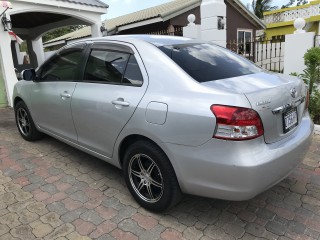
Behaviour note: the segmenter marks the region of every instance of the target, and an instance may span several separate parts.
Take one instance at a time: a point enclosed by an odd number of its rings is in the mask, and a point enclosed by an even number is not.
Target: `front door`
[[[70,105],[71,107],[72,96],[76,87],[79,74],[79,70],[78,68],[83,55],[84,45],[78,46],[71,46],[55,55],[52,59],[45,63],[38,72],[37,81],[33,84],[31,94],[31,104],[33,116],[37,125],[43,129],[51,133],[69,140],[76,141],[77,139],[77,134],[73,122]]]
[[[110,158],[112,157],[113,149],[116,140],[119,134],[131,117],[143,96],[146,90],[147,82],[143,82],[142,72],[143,68],[143,64],[137,53],[128,46],[116,44],[97,44],[92,46],[89,58],[85,69],[83,82],[77,84],[76,89],[73,95],[72,106],[72,111],[74,122],[78,135],[78,141],[81,145],[86,147],[95,152]]]

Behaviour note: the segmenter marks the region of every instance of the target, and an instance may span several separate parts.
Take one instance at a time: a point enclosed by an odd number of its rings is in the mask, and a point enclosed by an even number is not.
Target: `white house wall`
[[[97,37],[101,36],[100,30],[101,20],[101,15],[107,13],[107,8],[105,8],[90,6],[61,1],[43,0],[17,0],[12,2],[13,8],[7,11],[7,17],[21,13],[36,12],[40,12],[64,15],[72,17],[72,19],[68,19],[63,21],[49,24],[30,29],[15,29],[13,25],[13,31],[18,35],[26,36],[29,41],[32,41],[33,50],[36,52],[39,63],[43,62],[47,58],[43,52],[41,36],[45,33],[56,28],[69,25],[87,25],[91,26],[92,36]],[[12,99],[14,85],[17,81],[12,57],[11,46],[11,40],[7,32],[0,29],[0,37],[1,41],[0,44],[1,56],[0,61],[2,61],[6,89],[8,102],[10,106],[13,106]]]

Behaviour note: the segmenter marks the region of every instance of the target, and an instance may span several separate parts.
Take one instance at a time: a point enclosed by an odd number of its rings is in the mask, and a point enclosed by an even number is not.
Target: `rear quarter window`
[[[248,60],[224,48],[208,43],[201,43],[199,44],[188,44],[169,46],[163,46],[159,48],[166,54],[187,73],[193,78],[199,82],[205,82],[235,77],[252,74],[259,72],[262,70]]]

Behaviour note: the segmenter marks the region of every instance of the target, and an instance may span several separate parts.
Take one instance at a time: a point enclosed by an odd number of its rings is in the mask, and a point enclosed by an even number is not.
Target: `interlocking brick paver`
[[[91,199],[84,204],[84,207],[88,209],[92,209],[96,208],[101,205],[102,201],[102,199],[100,198],[96,199]]]
[[[147,216],[143,216],[142,214],[138,213],[136,213],[136,214],[132,216],[132,219],[136,221],[140,227],[142,227],[147,230],[149,230],[156,226],[158,222],[157,220],[151,217]]]
[[[188,227],[184,225],[179,223],[176,218],[173,217],[169,215],[164,215],[159,219],[159,223],[165,227],[168,228],[172,228],[180,232],[182,232]]]
[[[263,237],[266,231],[265,227],[262,226],[255,223],[249,223],[246,227],[246,232],[247,232],[254,236],[259,237]]]
[[[4,235],[5,233],[9,232],[9,231],[12,226],[10,224],[10,229],[9,226],[2,224],[0,226],[0,236]]]
[[[24,224],[27,224],[32,222],[39,218],[39,215],[35,213],[31,212],[27,209],[23,209],[22,211],[17,212],[17,213],[19,217],[19,221]]]
[[[35,237],[32,233],[32,229],[31,226],[27,225],[19,225],[18,227],[12,228],[10,232],[12,236],[22,240],[28,240],[35,239]]]
[[[183,234],[183,238],[191,240],[195,240],[199,239],[203,236],[203,232],[199,230],[194,227],[188,227],[188,228],[184,230]]]
[[[43,223],[47,223],[51,225],[53,228],[57,228],[59,226],[63,224],[63,223],[60,219],[59,220],[60,216],[54,212],[50,212],[48,213],[40,218],[40,219]]]
[[[227,233],[235,237],[236,238],[240,238],[245,234],[245,230],[244,227],[242,227],[233,223],[228,223],[224,225],[223,228],[225,231]]]
[[[82,235],[88,236],[86,235],[88,235],[96,229],[96,227],[93,223],[85,221],[81,219],[78,219],[74,221],[73,224],[76,228],[77,232],[81,234]]]
[[[11,212],[20,212],[27,207],[28,207],[29,204],[34,203],[34,200],[30,199],[29,200],[22,202],[17,202],[9,206],[8,205],[8,210]]]
[[[183,239],[182,234],[179,232],[173,229],[167,228],[169,229],[167,229],[161,234],[161,238],[165,240],[174,240]]]
[[[46,206],[44,203],[38,202],[34,202],[36,203],[32,203],[27,206],[27,209],[31,212],[36,213],[41,216],[48,213],[48,209],[47,211]]]
[[[101,236],[111,232],[112,231],[117,228],[117,224],[116,224],[109,220],[107,220],[99,225],[96,230],[91,233],[90,237],[94,238],[98,238],[101,237]]]
[[[145,230],[138,225],[134,220],[130,219],[126,219],[124,220],[118,224],[118,228],[126,232],[130,232],[136,235],[136,236],[140,236]]]
[[[53,231],[53,229],[49,224],[45,224],[38,220],[38,221],[32,223],[29,225],[33,228],[32,233],[38,238],[42,238],[44,237]]]
[[[65,208],[63,203],[61,202],[54,202],[52,203],[47,205],[47,209],[50,211],[57,213],[58,215],[62,215],[68,212],[69,211]]]
[[[66,223],[61,226],[57,227],[54,231],[45,237],[46,240],[54,239],[60,237],[64,237],[66,236],[75,230],[75,228],[72,224]]]
[[[189,196],[184,196],[180,204],[165,213],[159,214],[151,213],[142,208],[136,203],[127,190],[120,170],[100,160],[90,156],[52,138],[48,137],[34,143],[25,142],[16,130],[12,109],[0,109],[0,240],[27,239],[89,240],[139,239],[143,240],[164,239],[199,239],[203,240],[216,239],[275,239],[279,240],[320,239],[320,136],[315,136],[311,147],[304,161],[290,176],[274,187],[248,201],[234,202]]]
[[[133,234],[129,232],[125,232],[119,229],[115,229],[115,230],[111,232],[111,234],[115,239],[120,240],[138,240],[138,237]]]
[[[94,210],[89,210],[87,211],[86,211],[80,215],[80,218],[84,220],[85,221],[90,222],[96,225],[102,224],[101,223],[105,220],[99,216],[98,212],[97,212]]]
[[[86,236],[83,236],[77,233],[77,232],[73,232],[69,234],[66,239],[73,240],[90,240],[92,239]]]
[[[84,203],[88,201],[89,199],[85,193],[86,192],[80,191],[78,191],[70,195],[70,199],[71,198],[74,200],[81,201],[79,202]]]

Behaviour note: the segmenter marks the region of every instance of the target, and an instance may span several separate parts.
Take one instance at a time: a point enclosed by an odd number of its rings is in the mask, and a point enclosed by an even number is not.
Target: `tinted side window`
[[[52,60],[46,63],[42,68],[40,77],[40,81],[72,81],[76,80],[77,74],[77,68],[81,58],[82,50],[83,49],[71,49],[66,52],[63,52],[52,58]]]
[[[143,83],[143,78],[138,64],[134,55],[131,55],[128,62],[125,74],[123,79],[123,83],[127,85],[141,86]]]
[[[172,59],[186,72],[192,77],[199,82],[204,82],[222,79],[236,77],[256,73],[262,71],[249,61],[228,50],[214,45],[208,44],[188,44],[186,45],[181,45],[171,46],[172,52]],[[162,51],[164,50],[160,48]]]
[[[121,83],[122,79],[130,54],[126,53],[116,52],[108,50],[92,50],[89,58],[87,64],[84,77],[84,80],[87,80],[95,82],[112,83]]]

